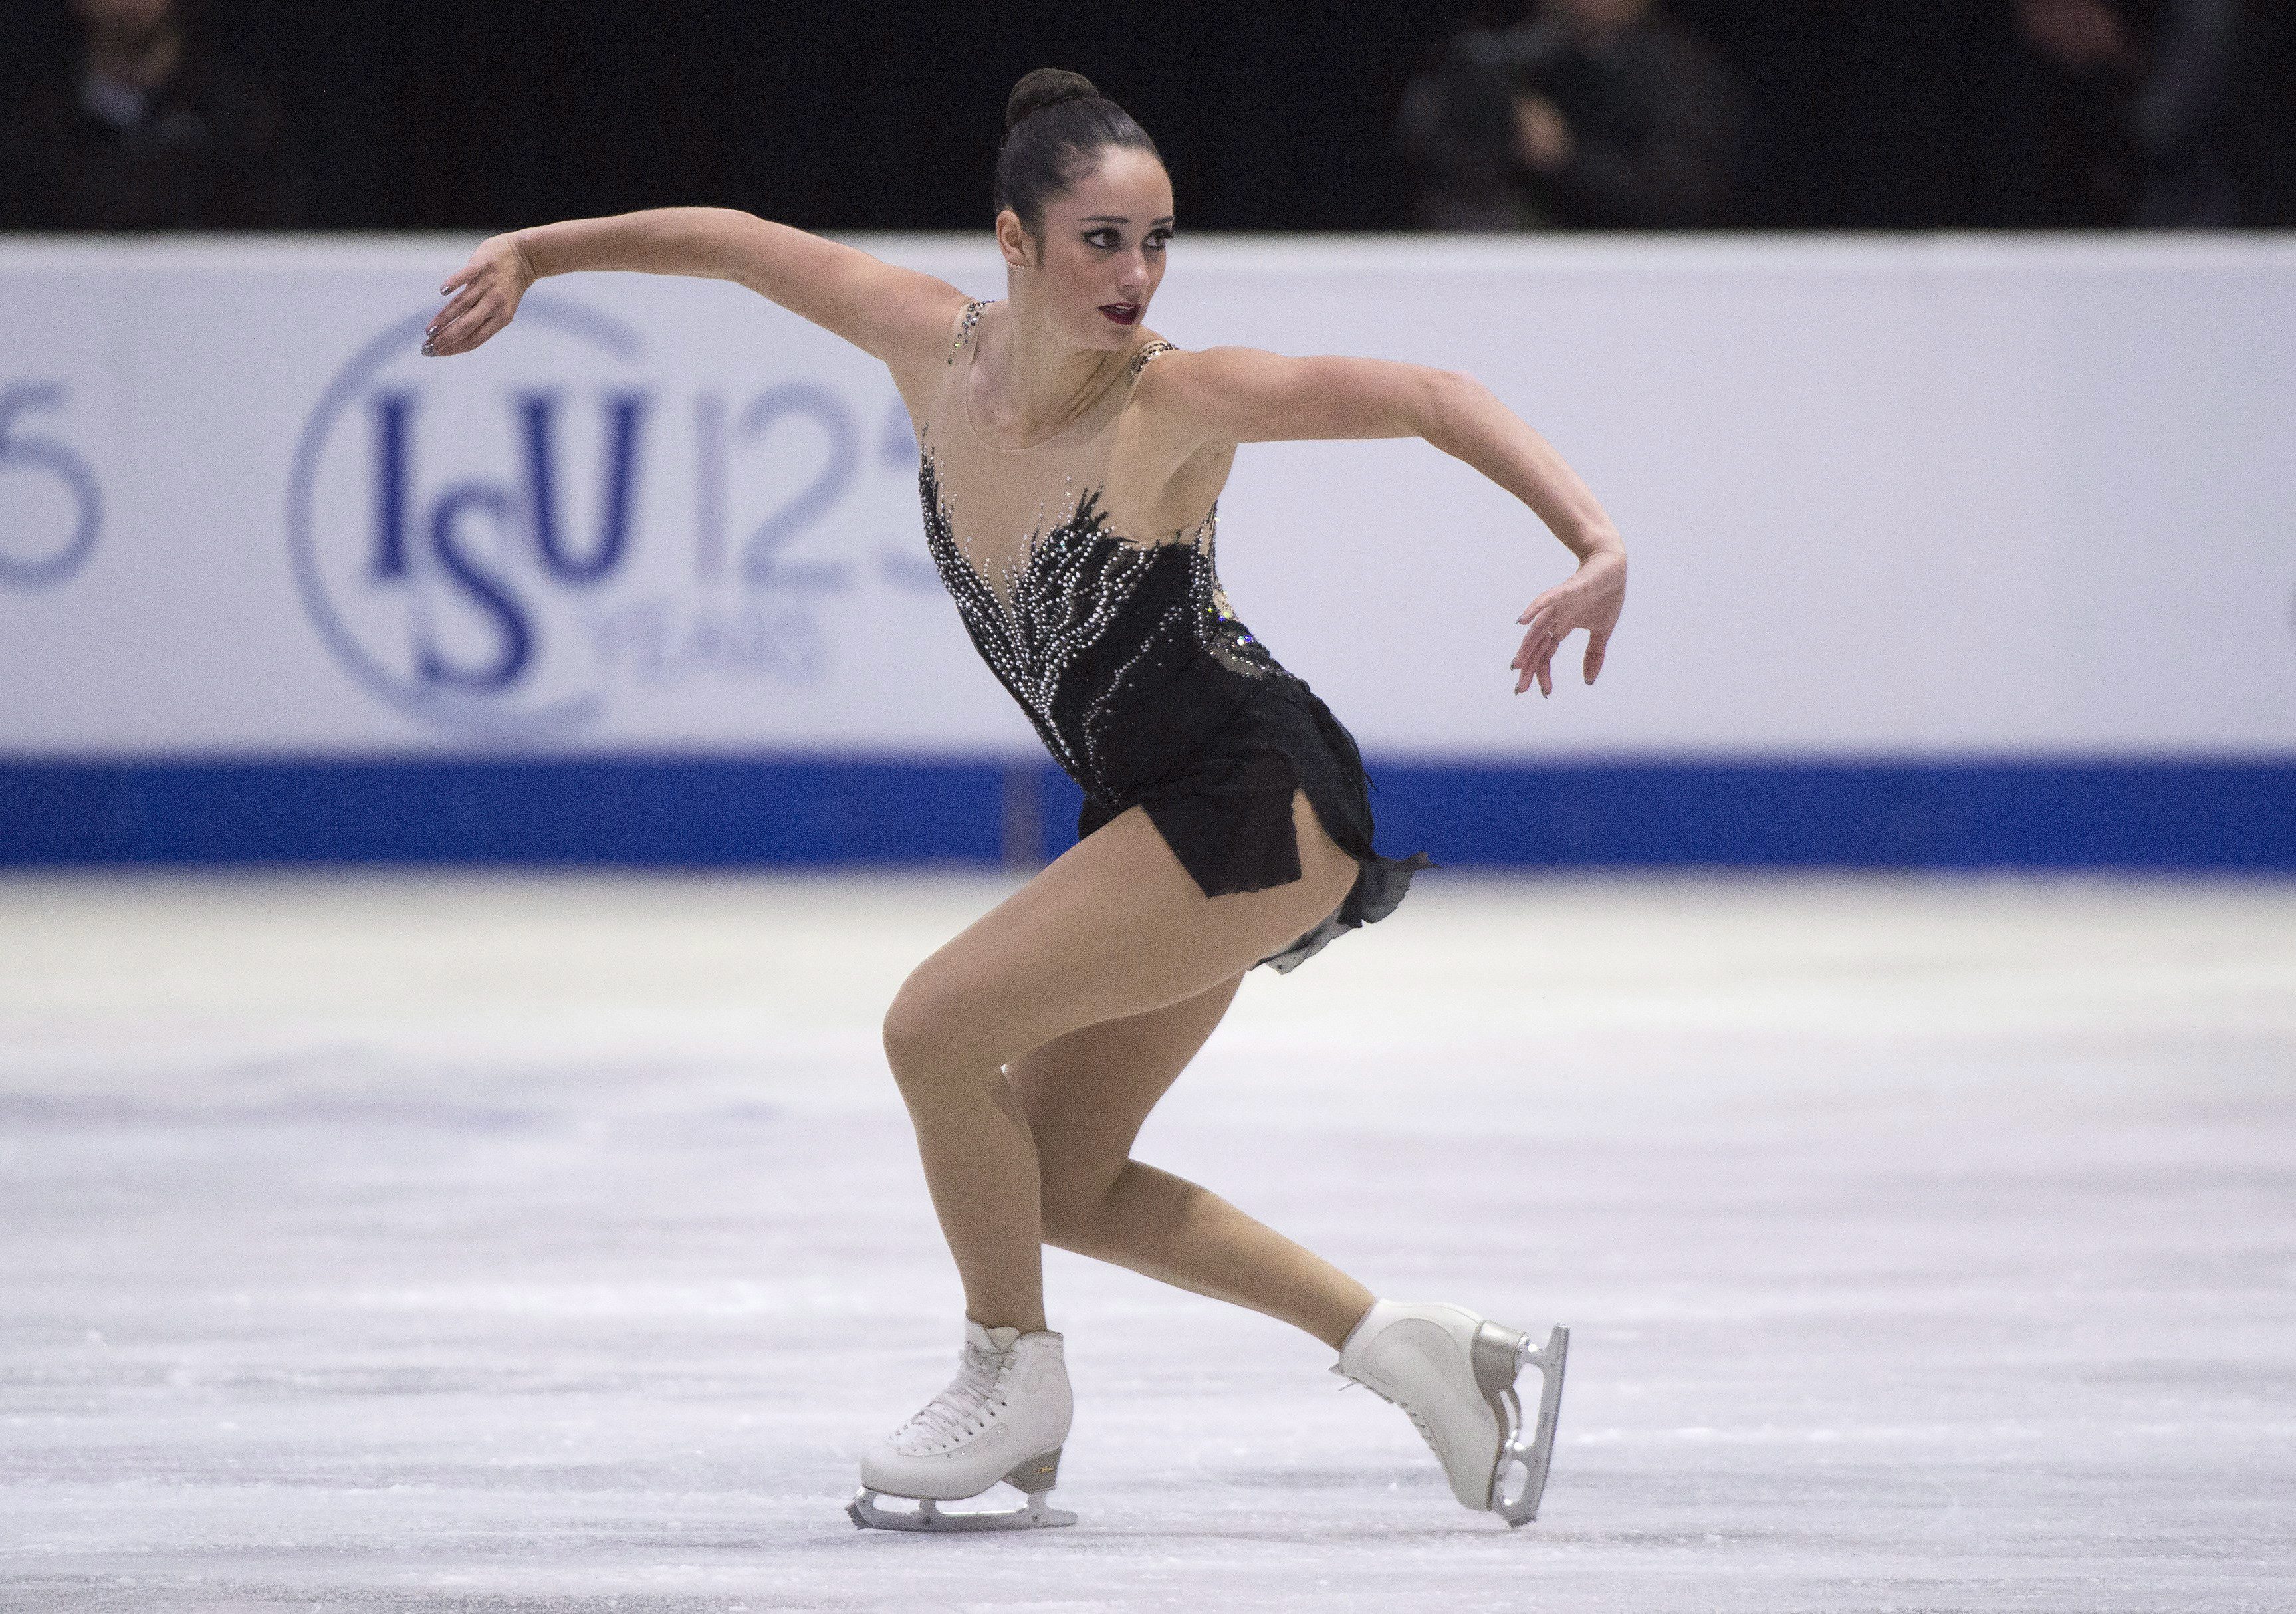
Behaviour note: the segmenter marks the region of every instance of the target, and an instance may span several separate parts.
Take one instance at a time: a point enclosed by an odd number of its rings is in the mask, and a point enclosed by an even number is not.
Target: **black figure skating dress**
[[[1145,543],[1115,530],[1102,503],[1111,456],[1141,370],[1170,344],[1152,343],[1134,356],[1128,375],[1039,446],[1001,450],[980,441],[965,410],[974,329],[987,304],[974,302],[956,323],[947,365],[919,409],[922,497],[929,550],[977,649],[1029,717],[1054,758],[1084,791],[1080,839],[1137,803],[1207,897],[1283,886],[1301,877],[1291,807],[1295,788],[1304,791],[1326,832],[1360,864],[1355,886],[1331,916],[1261,963],[1287,972],[1346,930],[1383,919],[1403,898],[1414,872],[1435,865],[1423,853],[1393,860],[1374,850],[1367,780],[1355,740],[1303,681],[1280,666],[1232,611],[1215,569],[1216,505],[1194,530]]]

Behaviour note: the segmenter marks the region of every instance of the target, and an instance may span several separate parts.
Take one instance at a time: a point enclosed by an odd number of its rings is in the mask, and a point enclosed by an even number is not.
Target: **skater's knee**
[[[939,1081],[978,1072],[978,1066],[996,1064],[993,1038],[980,1023],[977,1011],[935,976],[921,971],[911,975],[896,995],[884,1018],[882,1029],[883,1049],[897,1081],[911,1095]]]
[[[1040,1222],[1045,1243],[1081,1254],[1090,1254],[1102,1241],[1102,1231],[1116,1183],[1128,1162],[1119,1161],[1111,1166],[1072,1167],[1064,1170],[1046,1158],[1051,1151],[1040,1137]]]
[[[952,1027],[947,1012],[931,1001],[930,994],[914,992],[906,986],[885,1014],[882,1030],[883,1050],[893,1074],[905,1090],[930,1078],[932,1069],[942,1062]]]
[[[1040,1219],[1044,1243],[1078,1253],[1087,1253],[1085,1247],[1091,1242],[1091,1229],[1096,1225],[1102,1194],[1046,1183],[1041,1197]]]

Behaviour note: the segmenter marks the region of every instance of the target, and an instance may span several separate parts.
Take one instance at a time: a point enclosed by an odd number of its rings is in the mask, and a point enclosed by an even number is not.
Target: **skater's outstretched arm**
[[[1594,683],[1623,604],[1627,566],[1623,539],[1591,490],[1549,443],[1476,380],[1465,373],[1379,359],[1338,356],[1292,357],[1238,347],[1168,354],[1144,372],[1139,397],[1183,460],[1195,455],[1224,455],[1244,442],[1418,437],[1471,465],[1521,499],[1581,561],[1573,578],[1538,596],[1517,619],[1529,628],[1511,666],[1518,671],[1517,693],[1536,679],[1543,694],[1552,693],[1551,658],[1570,633],[1584,627],[1589,634],[1583,676]]]
[[[584,270],[620,270],[734,280],[893,366],[946,344],[947,330],[965,296],[935,276],[890,265],[854,248],[737,210],[709,208],[672,208],[531,227],[488,238],[441,288],[452,299],[428,330],[424,353],[446,357],[473,350],[510,323],[525,291],[540,277]]]

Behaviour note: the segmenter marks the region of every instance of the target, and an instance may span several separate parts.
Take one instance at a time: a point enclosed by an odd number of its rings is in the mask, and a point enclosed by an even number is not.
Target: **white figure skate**
[[[1496,1512],[1513,1528],[1535,1519],[1546,1481],[1561,1397],[1570,1331],[1556,1326],[1544,1348],[1533,1348],[1529,1337],[1458,1307],[1377,1301],[1344,1342],[1332,1372],[1363,1385],[1405,1411],[1442,1463],[1456,1499],[1469,1508]],[[1527,1440],[1514,1381],[1526,1364],[1540,1369],[1542,1387],[1537,1421]]]
[[[904,1426],[866,1451],[861,1462],[861,1487],[846,1510],[857,1528],[928,1531],[1015,1529],[1073,1525],[1075,1513],[1046,1506],[1073,1413],[1060,1333],[986,1328],[969,1319],[957,1379]],[[939,1503],[979,1496],[1003,1480],[1026,1495],[1025,1506],[1007,1511],[943,1511]],[[916,1511],[891,1510],[878,1505],[881,1495],[915,1500]]]

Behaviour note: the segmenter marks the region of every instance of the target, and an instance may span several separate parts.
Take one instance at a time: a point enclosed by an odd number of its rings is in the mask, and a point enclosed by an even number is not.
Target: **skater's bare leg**
[[[1150,1012],[1078,1028],[1009,1063],[1008,1073],[1031,1125],[1039,1164],[1046,1241],[1290,1322],[1337,1349],[1375,1299],[1368,1290],[1338,1268],[1193,1183],[1128,1158],[1138,1132],[1150,1111],[1216,1028],[1242,981],[1242,972],[1195,996]]]
[[[906,979],[885,1018],[884,1046],[915,1127],[929,1189],[963,1282],[969,1316],[988,1325],[1043,1330],[1041,1182],[1029,1120],[1004,1067],[1080,1028],[1139,1016],[1204,995],[1312,927],[1337,906],[1355,881],[1357,863],[1325,833],[1302,792],[1294,795],[1302,879],[1280,887],[1207,899],[1138,807],[1119,815],[932,954]]]

